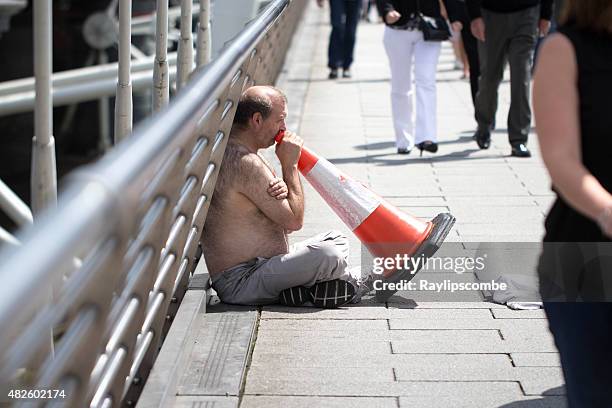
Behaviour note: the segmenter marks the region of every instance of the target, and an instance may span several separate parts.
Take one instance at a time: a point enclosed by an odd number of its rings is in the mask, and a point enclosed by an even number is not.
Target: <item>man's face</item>
[[[275,98],[272,104],[272,110],[269,116],[263,121],[260,135],[262,143],[265,147],[269,147],[275,143],[274,139],[280,130],[286,130],[286,125],[285,120],[287,116],[287,108],[286,104],[282,98]]]

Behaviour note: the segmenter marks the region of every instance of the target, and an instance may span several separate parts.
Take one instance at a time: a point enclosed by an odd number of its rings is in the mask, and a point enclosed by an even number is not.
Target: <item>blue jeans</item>
[[[612,395],[610,388],[612,381],[612,303],[590,303],[574,302],[562,303],[544,302],[550,329],[554,337],[556,346],[559,350],[564,374],[569,408],[595,408],[612,407]]]
[[[355,42],[357,25],[359,20],[361,5],[361,0],[330,0],[331,20],[332,29],[330,37],[328,52],[328,68],[333,69],[338,68],[349,69],[353,61],[353,54]]]

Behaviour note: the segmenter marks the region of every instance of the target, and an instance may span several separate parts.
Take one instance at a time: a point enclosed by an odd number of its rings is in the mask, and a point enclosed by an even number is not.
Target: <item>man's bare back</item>
[[[214,275],[234,266],[258,257],[267,258],[288,252],[287,235],[285,229],[265,215],[243,192],[246,187],[261,186],[263,195],[268,181],[259,179],[252,170],[254,166],[264,165],[273,177],[273,172],[257,154],[251,152],[243,146],[230,140],[227,146],[213,197],[206,220],[202,242],[209,272]],[[277,199],[268,195],[269,200]]]

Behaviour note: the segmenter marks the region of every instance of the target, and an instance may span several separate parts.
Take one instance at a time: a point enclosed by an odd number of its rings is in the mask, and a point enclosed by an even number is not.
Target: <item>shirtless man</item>
[[[259,305],[279,302],[286,305],[299,306],[309,302],[319,307],[337,307],[352,300],[357,290],[356,280],[347,269],[348,240],[342,233],[332,230],[289,247],[287,234],[302,228],[304,216],[304,197],[297,166],[303,141],[299,136],[286,130],[287,102],[285,95],[275,87],[255,86],[246,90],[239,102],[202,236],[204,254],[214,288],[223,302],[235,304]],[[282,130],[286,132],[284,138],[275,151],[282,168],[282,181],[276,178],[273,170],[258,153],[259,149],[272,147],[276,134]]]

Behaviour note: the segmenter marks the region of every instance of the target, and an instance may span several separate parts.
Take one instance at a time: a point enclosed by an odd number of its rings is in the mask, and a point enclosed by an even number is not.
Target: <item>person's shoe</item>
[[[491,140],[489,131],[484,131],[480,129],[476,131],[475,136],[474,134],[477,144],[480,149],[488,149],[490,146]]]
[[[342,77],[345,78],[350,78],[352,77],[352,73],[351,73],[350,69],[346,68],[348,69],[343,69]]]
[[[531,153],[524,143],[520,143],[512,145],[511,156],[523,158],[526,158],[531,157]]]
[[[416,144],[416,146],[420,151],[420,156],[422,156],[424,150],[432,153],[436,153],[438,150],[438,144],[434,142],[430,141],[425,141],[420,143]]]
[[[412,149],[404,148],[397,148],[397,153],[400,154],[405,155],[410,154],[411,150]]]
[[[336,279],[335,280],[320,282],[310,288],[310,293],[312,297],[312,302],[315,307],[324,308],[336,308],[344,305],[350,302],[354,297],[357,292],[357,287],[352,282]]]
[[[280,292],[279,299],[279,303],[286,306],[290,306],[295,307],[304,305],[307,302],[312,302],[312,297],[309,288],[302,286],[296,286],[284,290]]]
[[[330,71],[328,77],[330,79],[337,79],[338,77],[338,69],[334,68],[335,69],[330,69]]]

